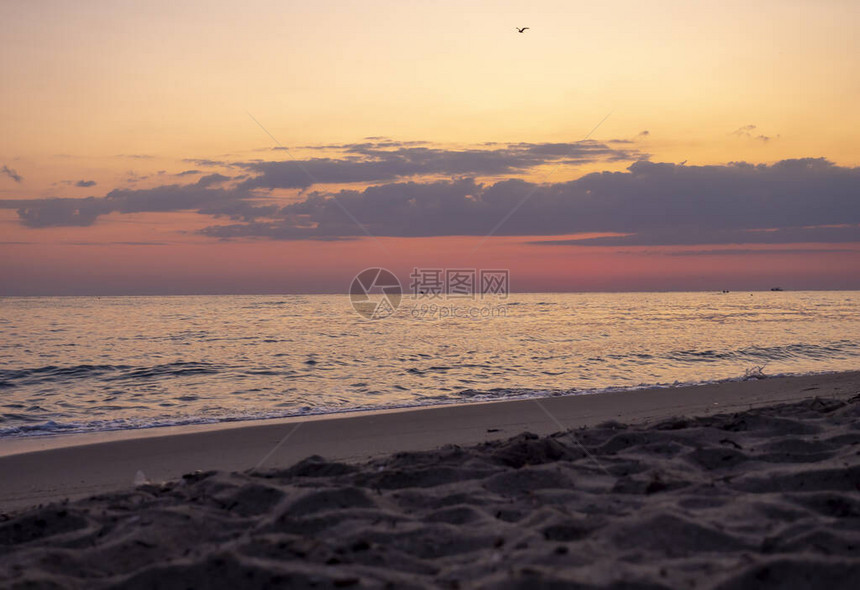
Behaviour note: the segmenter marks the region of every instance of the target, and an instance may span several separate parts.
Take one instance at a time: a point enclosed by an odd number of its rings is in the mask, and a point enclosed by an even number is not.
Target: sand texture
[[[33,509],[7,517],[0,524],[0,584],[4,587],[103,588],[371,587],[794,588],[855,588],[860,576],[860,398],[847,400],[819,399],[696,418],[677,418],[630,426],[613,422],[544,437],[528,434],[469,447],[447,446],[437,450],[395,454],[359,465],[310,457],[287,469],[240,473],[208,472],[188,474],[180,480]]]
[[[778,377],[702,385],[622,391],[606,393],[423,408],[354,415],[328,415],[199,427],[157,428],[87,434],[0,440],[0,513],[7,513],[67,498],[77,499],[127,489],[140,470],[152,481],[170,481],[192,471],[245,471],[256,467],[285,469],[312,454],[347,463],[358,463],[404,451],[429,451],[450,443],[465,446],[503,440],[527,431],[545,435],[571,428],[589,427],[611,420],[635,425],[680,416],[699,416],[740,411],[817,397],[824,399],[848,399],[860,393],[860,371],[830,374]]]

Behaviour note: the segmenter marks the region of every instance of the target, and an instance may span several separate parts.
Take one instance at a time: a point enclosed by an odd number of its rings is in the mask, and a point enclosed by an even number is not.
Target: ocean
[[[370,321],[357,314],[346,295],[99,297],[0,297],[0,438],[141,428],[546,396],[596,394],[612,390],[860,369],[860,291],[805,292],[514,294],[485,314],[427,313],[426,303],[405,300],[390,317]]]

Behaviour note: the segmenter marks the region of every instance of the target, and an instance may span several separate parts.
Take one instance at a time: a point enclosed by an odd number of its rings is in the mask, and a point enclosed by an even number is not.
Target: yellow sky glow
[[[243,161],[288,159],[248,116],[250,112],[276,139],[301,157],[315,154],[300,147],[355,142],[370,136],[422,141],[443,147],[475,148],[486,142],[568,142],[580,140],[608,113],[612,113],[592,138],[629,140],[653,161],[716,164],[737,161],[771,163],[787,158],[824,157],[841,166],[860,166],[860,34],[860,4],[851,0],[787,0],[692,2],[682,0],[582,2],[563,0],[508,1],[486,0],[250,1],[46,1],[2,3],[0,10],[0,163],[20,173],[22,182],[0,175],[0,199],[103,196],[115,188],[144,188],[195,180],[176,175],[196,166],[185,159]],[[33,230],[17,225],[14,211],[0,211],[2,242],[88,238],[108,242],[120,233],[194,245],[207,241],[192,231],[223,222],[191,213],[107,215],[91,227]],[[600,170],[624,170],[629,161],[534,169],[525,178],[558,182]],[[296,199],[296,191],[281,191],[282,200]],[[74,187],[81,180],[95,180],[95,186]],[[206,167],[206,174],[230,169]],[[531,27],[519,35],[514,26]]]

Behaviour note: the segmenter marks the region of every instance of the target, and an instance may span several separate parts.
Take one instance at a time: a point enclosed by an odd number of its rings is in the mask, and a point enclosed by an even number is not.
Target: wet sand
[[[860,373],[843,373],[674,388],[507,402],[204,429],[154,436],[105,435],[100,441],[22,453],[0,458],[0,586],[35,584],[69,587],[227,587],[293,584],[298,586],[531,587],[542,584],[580,584],[586,587],[853,587],[860,571]],[[95,494],[99,496],[39,507],[32,505]]]
[[[255,422],[163,428],[85,435],[44,437],[34,440],[0,441],[0,484],[0,513],[48,502],[126,488],[133,483],[139,470],[151,481],[167,481],[196,470],[242,471],[257,468],[285,468],[310,455],[320,455],[333,460],[354,462],[401,451],[431,450],[446,444],[470,445],[493,440],[502,440],[526,431],[543,435],[611,420],[633,423],[683,415],[705,415],[810,398],[845,398],[860,393],[860,372],[776,378],[673,388],[660,388],[587,395],[439,407],[365,414],[347,414]]]

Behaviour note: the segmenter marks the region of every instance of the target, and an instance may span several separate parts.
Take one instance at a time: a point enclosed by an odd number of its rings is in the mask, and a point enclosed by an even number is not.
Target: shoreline
[[[262,470],[225,471],[230,455],[261,432],[255,428],[127,441],[151,458],[159,441],[161,463],[189,457],[197,444],[220,470],[196,471],[167,482],[143,478],[77,501],[56,503],[0,516],[0,586],[19,587],[132,588],[173,587],[374,587],[519,588],[542,587],[635,588],[855,588],[860,569],[857,547],[860,540],[860,429],[860,374],[853,372],[822,379],[787,378],[687,389],[681,399],[652,390],[640,404],[627,392],[608,405],[593,405],[598,396],[531,400],[338,420],[285,424],[280,439],[259,462]],[[134,466],[127,443],[118,442],[65,449],[81,472]],[[287,450],[318,450],[326,446],[341,459],[308,456],[295,463]],[[56,452],[31,453],[30,467]],[[526,424],[551,433],[544,435],[518,431]],[[393,442],[403,452],[377,452]],[[55,461],[56,477],[70,465]],[[450,443],[485,438],[476,445]],[[491,423],[508,427],[478,431]],[[592,425],[568,430],[575,423]]]
[[[746,410],[760,406],[799,401],[815,397],[844,400],[860,393],[860,371],[686,386],[631,390],[590,395],[577,395],[414,408],[406,410],[375,411],[360,415],[316,415],[240,424],[216,424],[149,429],[157,432],[118,431],[138,435],[128,436],[12,454],[0,457],[0,512],[8,512],[67,498],[73,499],[130,488],[141,471],[150,482],[170,481],[197,470],[245,471],[251,469],[286,468],[314,454],[334,461],[359,462],[403,451],[429,451],[448,444],[464,446],[510,438],[526,431],[540,435],[612,421],[634,424],[678,416],[701,416]]]
[[[851,373],[855,371],[822,371],[809,373],[787,373],[757,377],[735,377],[697,382],[685,382],[646,384],[631,386],[611,386],[592,390],[586,389],[552,395],[526,395],[522,397],[513,396],[502,399],[489,399],[474,401],[455,401],[423,405],[409,405],[374,408],[345,409],[338,411],[268,417],[214,419],[210,421],[192,421],[180,424],[149,425],[132,428],[117,428],[76,432],[45,432],[40,434],[0,437],[0,458],[27,453],[127,440],[177,435],[278,424],[291,424],[305,421],[332,420],[385,414],[512,402],[539,400],[554,398],[640,392],[654,390],[675,390],[762,380],[833,376]]]

